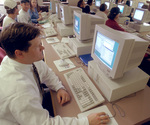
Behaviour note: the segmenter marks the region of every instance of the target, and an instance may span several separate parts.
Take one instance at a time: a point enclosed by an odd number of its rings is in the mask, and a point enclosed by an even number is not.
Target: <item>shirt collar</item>
[[[18,62],[17,61],[12,59],[8,57],[8,59],[11,66],[12,64],[15,68],[26,71],[31,71],[32,67],[32,64],[25,64]]]

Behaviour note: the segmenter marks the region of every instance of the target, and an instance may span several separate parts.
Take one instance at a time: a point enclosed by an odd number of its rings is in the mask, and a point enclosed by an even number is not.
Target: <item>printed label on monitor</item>
[[[77,33],[80,34],[80,18],[77,16],[75,16],[75,18],[74,22],[75,20],[74,24],[74,28]]]
[[[120,44],[111,39],[105,36],[98,32],[97,31],[95,46],[94,54],[108,67],[111,69],[113,68],[114,60],[115,62],[115,57],[116,57],[119,45]]]

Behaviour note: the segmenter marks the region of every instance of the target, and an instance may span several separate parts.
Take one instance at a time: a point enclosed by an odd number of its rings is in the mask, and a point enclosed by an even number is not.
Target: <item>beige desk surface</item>
[[[125,117],[121,117],[118,110],[117,111],[115,107],[116,113],[116,114],[115,118],[119,125],[142,125],[140,124],[150,120],[150,89],[147,85],[146,88],[144,90],[137,92],[137,93],[130,96],[122,99],[115,103],[119,106],[125,111]],[[68,103],[62,106],[58,104],[56,97],[56,92],[52,92],[52,96],[55,113],[55,115],[59,115],[63,117],[76,117],[79,112],[80,114],[80,111],[68,85],[63,75],[63,74],[68,71],[61,72],[58,71],[53,62],[55,60],[61,59],[58,56],[51,46],[51,44],[48,44],[43,38],[43,44],[45,48],[44,55],[45,53],[45,60],[48,66],[51,67],[56,74],[63,83],[63,85],[64,85],[71,96],[71,101]],[[111,112],[113,114],[114,114],[112,106],[113,105],[106,100],[104,104],[106,104]],[[77,63],[75,58],[70,58],[78,68],[81,65]],[[87,67],[85,66],[83,68],[87,73]],[[58,36],[59,39],[62,39],[60,38],[62,37]],[[67,70],[69,71],[71,70]]]

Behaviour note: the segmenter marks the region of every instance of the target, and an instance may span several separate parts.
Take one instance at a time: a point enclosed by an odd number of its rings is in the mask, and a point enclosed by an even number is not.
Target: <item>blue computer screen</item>
[[[79,35],[80,33],[80,18],[77,16],[75,16],[74,25],[74,29]]]
[[[94,54],[98,57],[100,61],[104,63],[105,65],[111,69],[112,69],[114,64],[118,49],[119,45],[120,44],[115,41],[105,36],[99,32],[97,32],[96,36],[96,40],[95,45]]]
[[[121,13],[123,13],[124,9],[124,6],[120,5],[118,5],[119,8]]]
[[[52,10],[52,3],[50,1],[50,10]]]

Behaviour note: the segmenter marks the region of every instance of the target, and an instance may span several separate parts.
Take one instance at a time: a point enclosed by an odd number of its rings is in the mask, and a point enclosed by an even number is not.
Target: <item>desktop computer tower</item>
[[[134,29],[139,32],[143,32],[150,31],[150,24],[146,23],[142,24],[138,24],[133,22],[131,22],[129,23],[129,27],[130,27]]]
[[[103,72],[103,71],[100,70],[98,66],[94,61],[90,61],[89,63],[88,61],[88,73],[89,75],[94,81],[100,89],[109,102],[115,101],[119,99],[124,97],[141,90],[145,88],[146,85],[149,78],[149,75],[144,72],[140,69],[138,67],[131,70],[123,74],[125,75],[121,78],[113,80],[107,77],[106,76]]]
[[[77,57],[81,55],[90,54],[92,49],[92,43],[93,45],[92,41],[94,41],[92,39],[88,40],[86,40],[86,43],[81,42],[81,41],[76,38],[69,38],[69,43],[68,44],[70,48],[74,51]]]
[[[65,36],[74,35],[73,29],[73,25],[65,25],[62,23],[57,23],[57,31],[59,32],[60,36],[63,36],[61,37]]]

